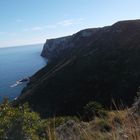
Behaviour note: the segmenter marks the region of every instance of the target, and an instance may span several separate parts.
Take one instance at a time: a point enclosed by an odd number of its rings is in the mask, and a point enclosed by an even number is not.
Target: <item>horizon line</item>
[[[0,47],[0,49],[3,48],[9,48],[20,47],[33,45],[43,45],[45,43],[41,42],[39,43],[35,43],[23,44],[11,45],[12,46],[7,45],[9,46]]]

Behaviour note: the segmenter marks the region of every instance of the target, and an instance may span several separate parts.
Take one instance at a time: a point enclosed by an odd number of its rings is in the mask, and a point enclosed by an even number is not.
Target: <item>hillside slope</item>
[[[28,102],[34,110],[40,112],[43,116],[62,115],[66,115],[78,113],[82,108],[86,104],[91,100],[95,100],[105,105],[106,106],[110,106],[113,98],[118,105],[122,101],[124,104],[129,105],[133,102],[134,97],[140,83],[140,20],[134,20],[132,21],[124,21],[118,22],[111,26],[101,28],[93,29],[89,29],[92,33],[88,36],[81,36],[82,31],[77,33],[72,36],[68,37],[68,40],[57,43],[55,45],[51,45],[48,47],[54,47],[54,51],[49,51],[48,56],[47,54],[48,50],[42,52],[42,55],[47,57],[50,59],[50,63],[45,67],[35,74],[31,79],[31,81],[28,85],[23,91],[19,98],[18,97],[17,103],[21,103]],[[55,44],[54,43],[55,39],[54,40],[50,40],[50,44]],[[69,39],[72,47],[69,47],[65,44],[69,44]]]

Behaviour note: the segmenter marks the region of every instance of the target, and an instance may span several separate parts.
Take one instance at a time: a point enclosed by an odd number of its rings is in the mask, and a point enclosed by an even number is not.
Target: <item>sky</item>
[[[118,21],[123,20],[140,19],[140,0],[0,0],[0,47],[23,45],[28,44],[45,43],[46,39],[54,38],[63,36],[70,35],[82,29],[89,28],[100,27],[113,24]]]

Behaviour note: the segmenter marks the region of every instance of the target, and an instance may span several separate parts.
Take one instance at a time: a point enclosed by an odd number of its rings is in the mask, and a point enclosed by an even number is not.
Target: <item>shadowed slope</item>
[[[29,102],[33,109],[39,112],[43,115],[47,116],[63,114],[66,115],[70,114],[74,114],[80,111],[83,106],[91,100],[95,100],[100,102],[106,106],[110,106],[112,98],[119,104],[121,99],[125,105],[130,105],[132,102],[138,87],[140,84],[140,20],[133,21],[126,21],[118,22],[111,26],[95,29],[88,29],[93,33],[89,36],[81,36],[82,31],[77,33],[72,36],[68,37],[68,40],[62,41],[62,49],[58,50],[61,45],[61,42],[59,46],[55,46],[60,53],[56,53],[56,50],[49,52],[49,60],[51,57],[51,61],[48,65],[33,76],[30,83],[23,91],[23,92],[17,101],[18,103]],[[66,50],[64,44],[68,44],[64,41],[68,41],[71,40],[72,47],[66,46]],[[47,50],[43,56],[46,56]],[[49,47],[51,48],[51,44]],[[57,55],[54,57],[52,56]]]

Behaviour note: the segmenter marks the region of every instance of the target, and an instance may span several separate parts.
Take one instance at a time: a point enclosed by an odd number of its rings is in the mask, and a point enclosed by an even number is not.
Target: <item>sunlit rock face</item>
[[[43,56],[48,58],[46,59],[50,59],[49,60],[54,58],[58,56],[57,55],[61,53],[61,51],[69,47],[72,47],[73,45],[73,43],[71,43],[69,44],[71,37],[72,36],[66,36],[68,37],[64,37],[55,39],[51,39],[47,40],[44,46],[43,50],[41,54]]]
[[[94,29],[89,29],[83,30],[77,33],[70,36],[63,37],[54,39],[50,39],[46,40],[46,43],[45,43],[41,54],[42,56],[47,58],[50,61],[54,59],[58,58],[59,54],[60,56],[62,52],[68,49],[72,48],[76,47],[75,48],[79,47],[79,44],[75,43],[78,41],[82,39],[86,39],[93,35],[96,31],[98,31],[99,28],[92,28]]]

